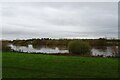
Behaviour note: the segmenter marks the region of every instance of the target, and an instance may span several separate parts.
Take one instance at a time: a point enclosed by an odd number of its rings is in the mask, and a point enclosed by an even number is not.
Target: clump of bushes
[[[4,52],[11,51],[11,48],[8,46],[2,46],[2,51]]]
[[[90,47],[89,43],[81,41],[71,41],[70,43],[69,41],[68,48],[70,53],[77,54],[87,54],[91,52],[91,45]]]
[[[108,45],[107,44],[107,39],[103,38],[101,38],[97,40],[96,45],[96,46],[101,47]]]
[[[2,43],[2,51],[4,52],[11,51],[11,49],[8,45],[7,43]]]

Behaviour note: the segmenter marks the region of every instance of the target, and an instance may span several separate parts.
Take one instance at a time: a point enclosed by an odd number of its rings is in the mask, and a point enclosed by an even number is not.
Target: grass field
[[[71,56],[62,56],[52,55],[34,54],[24,54],[8,52],[4,52],[2,53],[3,63],[3,78],[118,78],[118,59],[116,58],[107,58],[89,57]]]

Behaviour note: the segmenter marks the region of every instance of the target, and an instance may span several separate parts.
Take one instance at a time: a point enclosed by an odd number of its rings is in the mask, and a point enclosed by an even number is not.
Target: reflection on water
[[[115,56],[115,54],[114,54],[112,49],[110,48],[112,47],[107,47],[107,49],[106,50],[96,49],[94,48],[90,51],[92,51],[92,55],[97,56],[104,56],[102,57],[111,56]]]
[[[32,48],[34,47],[32,45],[28,45],[28,47],[26,46],[18,46],[10,45],[11,49],[16,50],[14,51],[24,52],[28,52],[29,53],[33,52],[40,53],[38,52],[43,53],[69,53],[69,51],[67,50],[60,50],[58,47],[52,48],[44,46],[36,48]]]
[[[28,52],[29,53],[33,52],[38,53],[49,53],[47,54],[54,53],[69,53],[68,49],[66,48],[68,47],[57,47],[53,46],[55,47],[51,46],[52,47],[48,46],[50,47],[46,46],[43,46],[35,48],[34,49],[32,45],[24,46],[20,46],[10,45],[11,49],[15,51],[24,52]],[[106,49],[102,50],[101,49],[93,48],[91,50],[91,55],[94,56],[100,56],[104,57],[111,56],[116,56],[116,55],[118,52],[118,47],[106,47]]]

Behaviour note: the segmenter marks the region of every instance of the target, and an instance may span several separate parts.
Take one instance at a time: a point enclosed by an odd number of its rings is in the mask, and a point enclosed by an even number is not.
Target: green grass
[[[89,57],[71,56],[62,56],[52,55],[34,54],[24,54],[8,52],[4,52],[2,53],[3,59],[3,78],[118,78],[118,59],[116,58],[101,58]]]
[[[2,53],[0,49],[0,80],[2,77]]]

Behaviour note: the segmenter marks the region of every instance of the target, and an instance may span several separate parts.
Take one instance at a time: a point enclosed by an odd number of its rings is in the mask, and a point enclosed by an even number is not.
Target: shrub
[[[2,42],[2,51],[4,52],[11,51],[11,48],[7,45],[10,43],[6,42]]]
[[[79,54],[86,54],[90,53],[91,49],[90,45],[86,42],[80,41],[71,41],[70,43],[69,41],[68,48],[70,53]]]
[[[107,40],[103,38],[101,38],[97,40],[96,45],[100,47],[108,45],[107,44]]]

